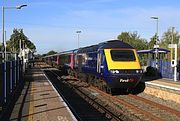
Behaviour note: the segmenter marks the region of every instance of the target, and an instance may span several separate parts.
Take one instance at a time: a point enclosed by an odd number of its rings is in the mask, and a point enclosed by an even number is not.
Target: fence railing
[[[159,71],[162,77],[162,78],[166,78],[173,79],[174,77],[174,70],[171,66],[171,62],[167,60],[160,60],[158,61],[159,65]],[[177,79],[180,80],[180,61],[178,61],[177,69],[178,67],[177,74]],[[150,66],[155,67],[156,67],[156,61],[154,60],[150,60]]]
[[[2,112],[7,106],[10,102],[13,94],[18,87],[22,84],[23,80],[22,81],[23,71],[23,61],[21,60],[15,60],[13,61],[8,61],[0,64],[0,112]]]

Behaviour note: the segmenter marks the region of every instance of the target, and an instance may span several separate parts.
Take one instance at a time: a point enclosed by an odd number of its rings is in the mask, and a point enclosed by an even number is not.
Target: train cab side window
[[[104,53],[103,55],[102,53],[101,62],[102,63],[103,63],[105,59]]]

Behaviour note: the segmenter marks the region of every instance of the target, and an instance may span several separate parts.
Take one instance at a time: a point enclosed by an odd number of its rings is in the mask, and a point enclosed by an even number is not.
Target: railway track
[[[57,71],[53,70],[55,71],[46,70],[45,72],[48,77],[55,87],[60,94],[66,102],[78,120],[83,121],[108,121],[112,120],[121,121],[121,120],[118,116],[113,114],[113,113],[108,110],[103,106],[96,102],[85,93],[80,90],[78,90],[75,88],[71,86],[66,84],[66,85],[62,83],[62,79],[60,82],[59,79],[60,79],[58,74],[57,76]]]
[[[149,104],[154,107],[158,108],[162,110],[168,111],[170,113],[174,115],[180,116],[180,112],[176,110],[163,105],[157,103],[146,99],[138,96],[136,95],[129,94],[129,96],[144,102]]]
[[[157,121],[170,120],[176,121],[174,120],[180,120],[180,112],[178,111],[163,105],[157,103],[135,95],[130,94],[128,95],[112,96],[96,88],[97,87],[90,86],[86,83],[82,81],[73,78],[65,77],[62,80],[61,76],[63,76],[58,72],[60,71],[56,71],[52,73],[57,76],[56,77],[58,83],[60,82],[68,87],[72,90],[77,94],[79,95],[96,109],[96,111],[101,112],[101,116],[104,115],[104,117],[108,117],[107,120],[153,120]],[[97,116],[93,114],[92,114],[95,118]],[[69,91],[65,91],[66,93]],[[68,97],[71,98],[71,96]]]
[[[168,107],[146,99],[138,96],[136,95],[129,94],[129,95],[112,96],[111,95],[109,99],[113,102],[112,103],[115,101],[119,103],[115,103],[115,105],[119,106],[123,104],[126,108],[128,107],[130,108],[126,110],[133,109],[132,113],[138,116],[139,115],[141,119],[158,120],[167,120],[171,121],[180,120],[180,112],[171,108]],[[109,96],[109,95],[103,92],[101,92],[104,96],[105,97]],[[95,88],[94,91],[95,89],[98,93],[99,90]]]
[[[97,94],[100,99],[101,96],[101,99],[106,99],[109,101],[110,101],[112,107],[116,108],[116,110],[118,106],[121,110],[120,112],[122,113],[122,110],[126,110],[124,112],[124,115],[129,116],[134,118],[132,119],[138,118],[136,119],[145,120],[153,120],[157,121],[168,120],[180,120],[180,112],[176,110],[163,105],[157,103],[135,95],[129,94],[130,95],[112,96],[96,88],[91,86],[92,87],[88,87],[90,93],[91,91],[93,94]],[[78,83],[77,82],[75,86],[78,87]],[[113,106],[112,105],[113,103],[115,105]],[[76,83],[71,83],[74,84]],[[87,91],[87,88],[86,89]],[[130,115],[131,114],[133,115]]]

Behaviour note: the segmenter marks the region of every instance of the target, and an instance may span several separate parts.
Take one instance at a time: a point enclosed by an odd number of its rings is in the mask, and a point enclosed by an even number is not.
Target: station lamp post
[[[78,50],[80,46],[79,47],[79,43],[80,35],[81,31],[76,31],[78,38]]]
[[[159,46],[158,33],[158,17],[152,17],[150,18],[156,20],[156,28],[155,39],[156,39],[154,47],[155,49],[155,56],[156,64],[156,68],[159,69],[158,58],[158,52]]]
[[[20,8],[25,7],[28,5],[18,5],[20,6],[10,7],[6,7],[2,6],[2,34],[3,48],[3,53],[2,58],[3,56],[3,62],[7,61],[6,60],[6,56],[5,47],[5,39],[4,41],[5,37],[4,26],[4,10],[7,9],[22,9]]]

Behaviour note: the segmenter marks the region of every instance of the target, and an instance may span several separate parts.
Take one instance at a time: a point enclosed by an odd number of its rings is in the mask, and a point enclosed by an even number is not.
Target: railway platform
[[[61,97],[57,92],[41,69],[39,65],[35,64],[36,65],[32,68],[27,70],[27,72],[24,79],[25,80],[25,84],[23,89],[19,97],[14,106],[9,118],[9,120],[14,121],[18,120],[27,121],[67,121],[76,120],[76,119],[66,104]]]
[[[180,91],[180,81],[178,81],[174,82],[172,79],[162,78],[163,79],[159,79],[148,82],[146,82],[146,84],[158,86],[164,88],[166,88],[170,90]]]
[[[173,101],[177,103],[180,103],[180,82],[179,80],[175,82],[171,79],[163,78],[159,78],[161,79],[144,80],[143,79],[144,83],[145,81],[146,87],[144,91],[145,93],[156,96],[157,97],[161,98],[165,100],[168,100]]]

